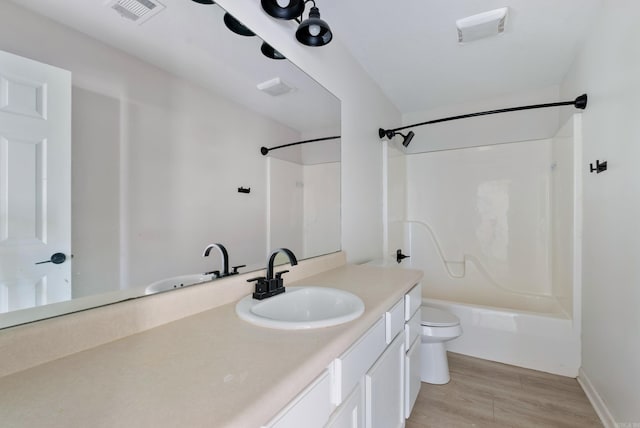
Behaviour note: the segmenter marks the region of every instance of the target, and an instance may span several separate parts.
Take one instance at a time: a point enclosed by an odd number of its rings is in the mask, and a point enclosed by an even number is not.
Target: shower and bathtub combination
[[[423,305],[444,310],[458,316],[464,334],[446,344],[449,351],[572,377],[577,376],[580,365],[580,302],[581,176],[580,169],[581,153],[580,114],[575,114],[560,130],[555,137],[548,139],[389,157],[387,163],[387,204],[403,206],[389,216],[387,235],[389,255],[399,248],[408,256],[397,266],[423,270]]]

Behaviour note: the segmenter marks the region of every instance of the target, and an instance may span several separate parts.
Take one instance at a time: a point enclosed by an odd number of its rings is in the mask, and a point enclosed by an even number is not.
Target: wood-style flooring
[[[601,422],[577,381],[573,379],[474,358],[448,352],[451,380],[447,385],[433,385],[422,383],[421,390],[410,419],[407,419],[406,428],[506,427],[543,427],[548,428],[563,427],[602,427]]]

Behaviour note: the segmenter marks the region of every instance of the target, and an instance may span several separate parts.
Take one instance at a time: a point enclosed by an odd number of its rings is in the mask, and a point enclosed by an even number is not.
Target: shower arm
[[[582,94],[572,101],[557,102],[531,105],[492,110],[467,114],[437,119],[414,124],[387,130],[380,128],[379,133],[380,139],[385,136],[387,131],[395,132],[415,127],[461,119],[501,113],[534,109],[572,105],[579,109],[585,109],[587,105],[587,94]]]

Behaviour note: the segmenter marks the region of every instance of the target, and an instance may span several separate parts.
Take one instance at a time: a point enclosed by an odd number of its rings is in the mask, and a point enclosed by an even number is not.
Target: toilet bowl
[[[445,345],[445,342],[459,337],[462,333],[462,329],[460,325],[460,320],[454,315],[445,311],[431,307],[423,306],[421,309],[421,355],[420,359],[421,371],[421,381],[432,384],[445,384],[450,381],[450,377]]]

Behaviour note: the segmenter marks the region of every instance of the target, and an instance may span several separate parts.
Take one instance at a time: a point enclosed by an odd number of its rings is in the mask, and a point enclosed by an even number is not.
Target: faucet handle
[[[255,277],[247,280],[247,282],[256,282],[255,290],[252,296],[256,299],[261,300],[267,297],[271,297],[268,294],[269,283],[266,279],[266,277]]]
[[[233,271],[232,274],[236,274],[240,273],[238,271],[239,268],[243,268],[247,266],[245,265],[237,265],[239,266],[234,266],[232,267]]]
[[[212,275],[217,279],[221,277],[220,275],[220,271],[218,270],[213,270],[215,271],[205,272],[204,275]]]
[[[275,274],[275,278],[277,279],[281,279],[281,276],[284,274],[289,272],[289,270],[286,270],[278,272]]]

